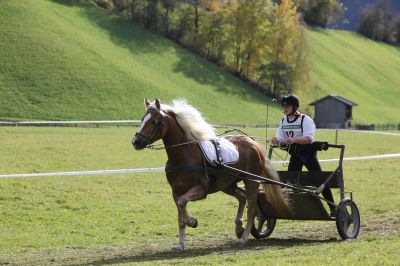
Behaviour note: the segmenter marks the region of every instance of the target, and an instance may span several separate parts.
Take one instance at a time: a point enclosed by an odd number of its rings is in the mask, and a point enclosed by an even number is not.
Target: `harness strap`
[[[204,174],[207,181],[209,185],[209,188],[208,193],[215,190],[216,177],[220,172],[221,171],[214,168],[208,167],[207,168],[207,163],[204,158],[203,163],[204,161],[204,166],[192,165],[166,165],[165,170],[166,173],[195,173]],[[209,173],[212,175],[210,179]]]
[[[220,173],[220,170],[217,170],[217,169],[205,166],[191,165],[168,165],[168,163],[165,167],[165,172],[170,173],[184,172],[185,173],[196,173],[205,174],[207,178],[210,175],[208,174],[215,175]]]
[[[192,165],[168,165],[168,163],[165,167],[165,172],[169,173],[173,172],[177,172],[194,173],[199,173],[203,174],[204,172],[204,166]]]
[[[219,145],[220,145],[217,141],[212,139],[213,140],[210,140],[213,145],[215,148],[217,162],[214,162],[218,165],[219,165],[223,164],[223,160],[221,155],[221,151]]]
[[[208,169],[206,160],[204,156],[202,156],[202,160],[204,168],[204,172],[205,176],[206,177],[209,182],[210,180],[208,174]]]

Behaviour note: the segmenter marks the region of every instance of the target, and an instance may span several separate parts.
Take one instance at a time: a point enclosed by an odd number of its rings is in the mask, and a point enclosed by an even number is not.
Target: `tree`
[[[180,2],[178,2],[176,7],[172,15],[172,22],[170,36],[177,41],[185,46],[189,46],[193,44],[191,40],[193,39],[192,36],[194,31],[193,20],[193,7],[191,4]]]
[[[299,24],[299,16],[296,10],[296,6],[292,0],[282,0],[279,5],[275,5],[274,14],[271,21],[272,29],[272,33],[270,41],[270,51],[266,54],[268,62],[259,66],[260,77],[259,82],[263,84],[268,88],[271,95],[278,96],[283,93],[294,91],[294,85],[298,85],[300,80],[304,81],[309,79],[309,68],[310,62],[308,61],[307,44],[305,40],[305,35],[303,30]]]
[[[176,6],[176,0],[161,0],[161,4],[164,10],[163,21],[162,26],[164,29],[165,34],[168,36],[170,35],[170,28],[171,26],[170,15],[174,10]]]
[[[391,0],[379,0],[375,7],[366,9],[362,13],[360,23],[358,27],[358,32],[362,34],[371,39],[379,41],[384,41],[390,43],[399,43],[400,33],[399,26],[400,17],[399,15],[395,16],[392,12],[391,7]]]
[[[114,12],[117,14],[121,14],[126,8],[127,7],[123,0],[112,0],[114,7]]]
[[[374,40],[382,40],[384,39],[385,31],[385,23],[384,18],[385,14],[382,10],[374,9],[367,9],[363,11],[359,26],[358,28],[358,32]]]
[[[343,14],[341,6],[338,0],[297,0],[296,2],[298,6],[299,11],[303,16],[303,20],[309,25],[313,26],[317,26],[325,28],[329,23],[337,19]]]
[[[272,3],[268,0],[256,0],[252,1],[231,1],[226,10],[227,14],[227,24],[226,31],[229,38],[228,42],[229,46],[227,48],[230,53],[229,57],[234,70],[240,76],[244,75],[249,78],[255,74],[253,70],[257,68],[260,63],[264,53],[268,46],[268,37],[266,33],[267,31],[271,30],[269,19],[272,14]]]

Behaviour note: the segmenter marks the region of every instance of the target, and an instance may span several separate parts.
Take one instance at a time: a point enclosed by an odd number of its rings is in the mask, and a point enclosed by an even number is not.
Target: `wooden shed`
[[[318,128],[347,128],[351,127],[352,115],[352,107],[358,105],[354,102],[339,96],[335,95],[329,95],[324,97],[309,104],[315,106],[315,113],[314,122]]]

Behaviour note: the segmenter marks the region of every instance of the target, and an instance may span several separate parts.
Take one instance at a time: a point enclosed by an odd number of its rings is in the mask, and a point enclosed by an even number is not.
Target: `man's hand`
[[[286,141],[288,144],[292,144],[296,143],[296,138],[290,138],[290,137],[286,139]]]
[[[276,138],[275,137],[271,139],[272,144],[277,145],[281,142]]]

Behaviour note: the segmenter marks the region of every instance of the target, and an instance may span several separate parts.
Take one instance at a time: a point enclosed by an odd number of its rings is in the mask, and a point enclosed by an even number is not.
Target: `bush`
[[[364,10],[358,28],[358,32],[369,38],[374,39],[372,40],[382,41],[393,44],[396,43],[400,43],[400,15],[394,15],[391,10],[389,1],[381,1],[373,8],[369,8]]]
[[[332,22],[342,15],[342,10],[340,5],[337,0],[298,0],[298,11],[302,14],[304,22],[306,22],[308,25],[321,27],[325,28],[330,22]]]

